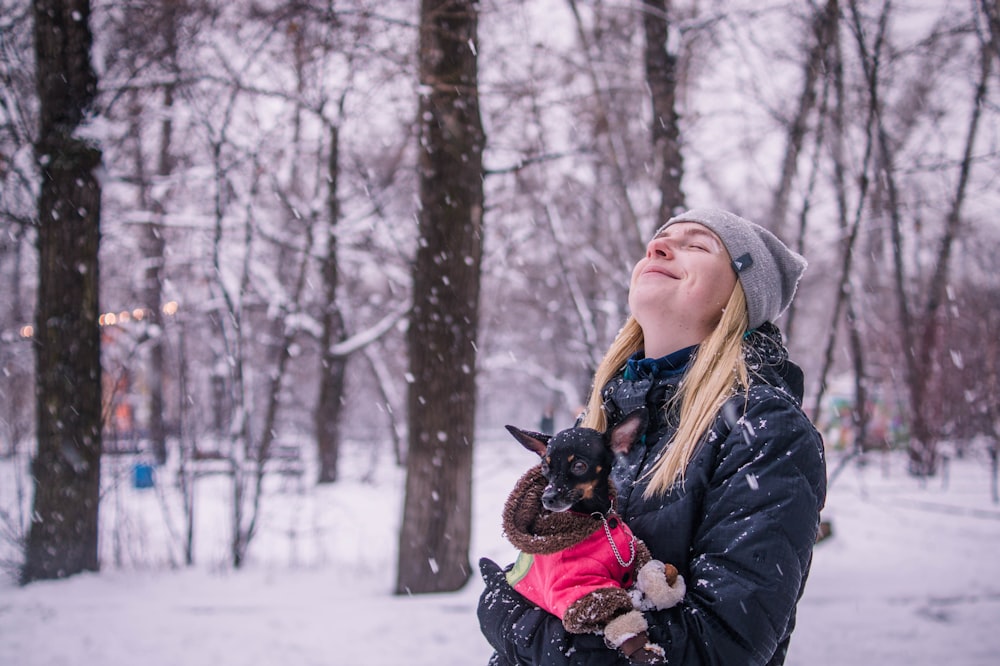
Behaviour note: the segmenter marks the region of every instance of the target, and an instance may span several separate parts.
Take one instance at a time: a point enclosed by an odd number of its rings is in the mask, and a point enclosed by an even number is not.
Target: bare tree
[[[920,336],[909,349],[906,355],[913,423],[913,436],[909,450],[912,470],[919,474],[933,474],[937,467],[937,432],[927,420],[929,380],[932,358],[938,353],[942,312],[951,272],[951,257],[962,226],[962,213],[974,157],[973,152],[997,48],[992,35],[981,40],[979,76],[974,88],[974,95],[956,187],[946,219],[945,228],[939,242],[934,271],[927,286],[927,299],[924,307]],[[901,310],[905,308],[903,293],[899,293]]]
[[[0,75],[0,279],[4,280],[3,292],[6,296],[0,303],[0,321],[6,322],[0,329],[0,459],[9,457],[16,460],[26,453],[34,433],[33,386],[31,341],[23,327],[29,323],[33,288],[30,271],[35,224],[34,213],[37,204],[34,185],[37,179],[30,160],[19,160],[18,156],[30,153],[35,127],[34,109],[37,103],[35,93],[32,42],[31,4],[20,2],[2,2],[0,6],[0,31],[4,36],[0,41]],[[17,553],[23,553],[28,526],[29,505],[21,501],[7,512],[0,507],[0,528],[17,546]],[[20,499],[29,496],[30,481],[24,473],[15,475],[15,495]],[[19,558],[13,569],[21,564]]]
[[[324,306],[322,310],[322,331],[320,335],[320,370],[319,391],[314,416],[319,462],[318,483],[329,483],[337,480],[340,446],[340,425],[346,376],[347,357],[335,355],[331,350],[333,345],[344,340],[346,336],[346,327],[337,294],[340,283],[336,227],[341,215],[337,190],[340,171],[340,155],[339,124],[330,122],[328,131],[329,141],[327,167],[328,192],[327,197],[327,220],[324,249],[320,262]]]
[[[879,112],[877,90],[871,91],[864,132],[865,139],[856,204],[852,214],[848,209],[848,189],[844,174],[846,170],[844,145],[846,132],[845,111],[846,100],[843,81],[843,60],[838,33],[838,26],[823,29],[831,31],[829,40],[833,48],[828,57],[836,95],[832,121],[833,129],[833,167],[838,226],[841,232],[840,255],[840,268],[823,360],[813,411],[814,418],[820,418],[828,378],[833,366],[840,321],[846,310],[855,367],[855,406],[852,412],[853,424],[864,432],[865,399],[863,377],[863,363],[858,342],[857,321],[854,315],[852,285],[857,243],[865,213],[875,144],[874,129]],[[878,80],[878,66],[887,22],[883,21],[872,48],[874,55],[864,60],[869,73],[866,80],[873,82]]]
[[[671,41],[670,13],[672,3],[667,0],[643,0],[644,9],[643,22],[645,33],[645,60],[646,80],[650,90],[653,113],[652,124],[652,138],[655,157],[659,166],[660,205],[656,223],[661,223],[685,208],[684,194],[681,185],[683,174],[683,158],[679,141],[680,137],[679,118],[676,108],[676,97],[678,81],[678,55],[676,51],[679,47],[676,28]]]
[[[165,417],[164,383],[166,338],[164,327],[165,323],[162,310],[166,255],[166,229],[163,221],[167,214],[168,194],[156,194],[143,187],[140,191],[144,208],[153,214],[148,224],[144,225],[142,246],[145,262],[143,281],[143,301],[150,314],[153,337],[149,352],[149,438],[157,461],[161,464],[166,462],[168,453]],[[155,179],[162,184],[174,174],[176,159],[175,155],[173,118],[176,90],[181,73],[178,59],[180,23],[186,9],[183,3],[160,2],[158,16],[163,48],[157,55],[170,74],[162,87],[159,127],[155,163]]]
[[[779,184],[774,194],[770,218],[770,228],[778,237],[786,238],[785,224],[793,181],[798,170],[798,162],[808,130],[807,122],[814,110],[818,98],[817,91],[818,81],[822,78],[824,61],[839,24],[839,0],[828,0],[822,8],[817,8],[810,22],[812,42],[804,63],[802,89],[794,116],[789,125]]]
[[[868,421],[873,405],[863,356],[866,349],[873,349],[875,354],[898,353],[898,358],[881,360],[892,368],[902,366],[910,431],[909,453],[912,472],[922,475],[934,474],[937,464],[937,443],[945,434],[945,418],[938,407],[941,400],[928,387],[944,380],[938,359],[942,310],[950,280],[950,258],[960,235],[962,211],[975,160],[973,151],[985,97],[994,50],[990,39],[981,39],[977,54],[980,66],[973,93],[962,156],[955,161],[955,193],[951,197],[935,253],[917,248],[910,253],[933,258],[929,271],[919,269],[921,261],[908,258],[907,246],[920,242],[908,229],[920,230],[920,219],[909,219],[920,207],[907,199],[907,170],[898,166],[900,153],[921,119],[917,110],[925,105],[909,99],[895,107],[885,102],[891,95],[882,69],[897,66],[898,53],[887,41],[892,14],[890,4],[885,2],[877,16],[874,37],[868,34],[869,26],[857,3],[849,3],[850,28],[857,44],[864,85],[864,99],[868,109],[864,131],[865,145],[858,178],[858,197],[852,224],[845,224],[846,196],[844,153],[844,103],[837,102],[834,120],[834,175],[843,233],[843,263],[816,407],[818,413],[828,371],[832,366],[832,346],[841,312],[845,313],[851,359],[854,363],[855,400],[853,419],[856,452],[868,443]],[[859,293],[877,300],[878,267],[870,264],[864,280],[853,274],[853,258],[863,216],[870,211],[886,219],[892,257],[890,274],[897,315],[891,326],[898,327],[898,350],[889,353],[881,332],[871,324],[864,340],[858,312]],[[933,27],[924,43],[931,45],[975,32],[949,24]],[[933,68],[922,67],[918,75],[919,81],[907,91],[925,104],[933,87]],[[844,99],[837,56],[838,99]],[[954,46],[944,48],[944,54],[954,52]]]
[[[471,474],[476,402],[476,345],[482,248],[483,184],[482,153],[485,140],[479,111],[477,61],[478,3],[471,0],[423,0],[421,7],[419,61],[421,96],[420,209],[418,213],[420,240],[413,268],[413,304],[408,333],[411,382],[408,391],[409,440],[405,505],[401,529],[396,593],[419,593],[455,590],[464,585],[471,573],[468,558],[471,529]]]
[[[76,134],[96,94],[97,79],[90,62],[92,38],[89,27],[90,5],[88,0],[34,0],[36,71],[40,105],[40,129],[35,148],[43,178],[38,201],[39,284],[35,336],[38,453],[33,463],[36,493],[21,579],[22,583],[98,570],[98,519],[102,441],[101,378],[98,290],[101,187],[94,173],[101,162],[101,150]]]
[[[620,232],[609,238],[598,235],[593,241],[607,240],[615,243],[622,258],[629,262],[641,253],[647,233],[628,189],[630,182],[628,164],[627,132],[617,124],[611,85],[598,58],[603,25],[589,30],[576,0],[566,0],[572,13],[580,47],[584,71],[589,81],[593,97],[592,119],[593,125],[591,130],[595,143],[601,148],[598,155],[599,166],[610,171],[609,179],[615,198],[614,206],[621,218]],[[598,9],[595,21],[600,21],[604,18]]]

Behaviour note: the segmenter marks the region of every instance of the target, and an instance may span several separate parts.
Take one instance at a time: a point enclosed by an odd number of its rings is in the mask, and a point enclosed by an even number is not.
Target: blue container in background
[[[133,468],[133,476],[134,488],[139,489],[152,488],[154,485],[154,470],[153,466],[147,463],[136,463]]]

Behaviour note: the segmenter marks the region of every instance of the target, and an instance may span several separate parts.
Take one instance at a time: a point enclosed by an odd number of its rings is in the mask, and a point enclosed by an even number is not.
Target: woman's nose
[[[668,239],[662,237],[658,237],[651,240],[647,247],[647,257],[659,256],[664,257],[670,257],[673,253],[673,248]]]

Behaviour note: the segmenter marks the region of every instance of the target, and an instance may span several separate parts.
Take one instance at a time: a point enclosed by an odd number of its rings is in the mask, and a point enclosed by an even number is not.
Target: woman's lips
[[[679,276],[665,267],[655,264],[650,264],[641,271],[641,275],[651,274],[651,273],[665,276],[670,278],[677,279]]]

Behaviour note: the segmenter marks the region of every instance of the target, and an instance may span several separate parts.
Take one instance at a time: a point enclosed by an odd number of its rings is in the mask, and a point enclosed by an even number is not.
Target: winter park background
[[[253,564],[238,573],[227,569],[224,519],[203,516],[198,567],[187,569],[148,558],[151,553],[177,552],[160,547],[171,538],[164,525],[180,508],[164,503],[159,489],[134,490],[131,469],[125,462],[109,475],[108,503],[115,513],[104,535],[107,571],[21,588],[5,583],[0,589],[0,664],[14,666],[143,665],[269,666],[273,664],[463,666],[486,663],[490,650],[478,631],[475,608],[482,585],[477,575],[461,592],[408,598],[391,595],[402,475],[392,466],[378,465],[373,478],[366,478],[373,465],[365,445],[349,446],[343,481],[325,488],[292,486],[269,502]],[[1000,509],[990,501],[988,469],[978,455],[950,462],[947,477],[920,484],[907,474],[901,455],[877,456],[846,466],[833,483],[824,517],[833,523],[833,536],[818,545],[788,660],[789,665],[993,666],[1000,654]],[[483,556],[507,564],[515,554],[500,534],[500,506],[515,481],[530,462],[530,455],[511,439],[485,436],[476,456],[473,559]],[[222,484],[208,480],[202,491],[224,505]],[[10,464],[0,465],[0,488],[10,488]],[[170,483],[169,470],[162,471],[156,482]]]
[[[477,630],[478,557],[509,563],[515,554],[500,532],[500,506],[516,479],[534,460],[502,430],[505,423],[534,428],[547,410],[566,428],[583,402],[593,367],[624,320],[629,269],[667,209],[719,205],[763,222],[811,261],[794,308],[779,322],[806,377],[805,407],[825,434],[831,483],[825,512],[833,534],[817,545],[788,665],[975,666],[1000,663],[1000,521],[996,461],[1000,427],[1000,223],[1000,4],[994,0],[587,0],[486,0],[478,3],[478,40],[471,40],[484,133],[482,259],[474,369],[476,388],[469,583],[455,593],[394,595],[405,498],[409,390],[414,386],[407,335],[420,237],[420,162],[432,113],[420,113],[432,87],[418,85],[420,4],[411,0],[90,2],[96,96],[77,133],[102,149],[100,279],[103,438],[99,514],[100,572],[17,585],[32,508],[36,437],[35,308],[40,288],[38,118],[31,1],[0,0],[0,506],[0,666],[361,664],[484,665],[490,651]],[[234,497],[234,470],[248,467],[267,440],[262,491]],[[234,509],[246,528],[252,499],[260,500],[255,533],[234,564]],[[442,363],[458,377],[473,368]]]

